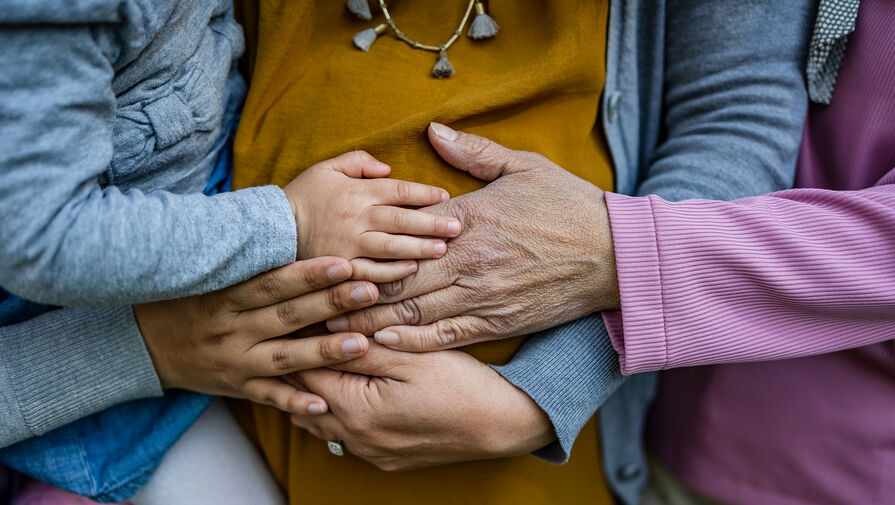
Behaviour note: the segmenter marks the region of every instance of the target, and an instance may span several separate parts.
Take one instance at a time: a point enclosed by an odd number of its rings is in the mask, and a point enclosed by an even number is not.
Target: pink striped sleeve
[[[657,197],[629,197],[607,193],[621,289],[622,311],[603,315],[625,373],[707,364],[778,359],[818,354],[866,345],[895,338],[895,185],[889,184],[858,191],[799,189],[731,202],[695,200],[670,203]],[[895,169],[882,182],[895,182]]]

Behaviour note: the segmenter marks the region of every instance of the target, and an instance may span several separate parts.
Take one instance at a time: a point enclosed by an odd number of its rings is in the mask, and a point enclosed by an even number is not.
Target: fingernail
[[[344,341],[341,346],[342,351],[346,354],[358,354],[363,352],[363,344],[361,341],[360,337],[354,337]]]
[[[388,346],[393,345],[397,345],[400,340],[398,334],[390,331],[379,331],[374,333],[374,340],[380,344]]]
[[[459,221],[452,220],[448,222],[447,229],[448,233],[453,234],[459,234],[461,229],[461,226]]]
[[[442,196],[441,198],[442,202],[446,202],[446,201],[450,200],[450,194],[446,190],[442,190]]]
[[[435,255],[440,256],[446,253],[446,250],[447,246],[444,242],[440,242],[435,245],[434,249]]]
[[[407,264],[407,272],[413,274],[411,273],[415,273],[418,269],[418,264],[414,261],[412,262]]]
[[[307,408],[309,414],[316,415],[323,414],[325,411],[325,405],[318,403],[311,403]]]
[[[349,327],[349,322],[347,316],[340,316],[330,320],[326,324],[328,329],[332,332],[343,332],[348,331]]]
[[[431,122],[430,127],[435,135],[440,138],[447,141],[452,142],[458,138],[458,132],[440,123],[435,122]]]
[[[347,279],[350,275],[350,272],[345,264],[339,263],[328,268],[326,272],[328,277],[332,281],[339,281]]]
[[[359,286],[353,289],[350,294],[351,298],[357,303],[366,303],[370,302],[374,300],[374,295],[372,291],[369,286],[363,285],[365,286]]]

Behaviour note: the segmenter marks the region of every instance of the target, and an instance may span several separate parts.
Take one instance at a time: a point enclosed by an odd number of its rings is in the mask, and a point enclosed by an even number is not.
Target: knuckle
[[[282,291],[282,284],[279,278],[271,273],[262,276],[259,280],[258,287],[261,294],[267,298],[278,299]]]
[[[312,268],[301,268],[299,275],[299,281],[305,286],[312,288],[317,288],[321,287],[325,284],[323,275],[323,269],[319,268],[316,269]]]
[[[276,305],[276,313],[279,320],[282,324],[289,325],[297,323],[300,319],[299,311],[293,302],[283,302]]]
[[[360,150],[355,150],[345,154],[344,162],[353,165],[357,165],[362,164],[368,161],[371,156],[366,151]]]
[[[487,156],[492,149],[493,143],[490,139],[475,135],[470,135],[468,138],[471,153],[477,158]]]
[[[395,211],[392,217],[393,224],[397,230],[404,230],[408,228],[409,222],[409,217],[407,213],[399,211]]]
[[[406,289],[414,275],[412,275],[399,280],[386,283],[382,283],[377,285],[382,298],[381,301],[386,301],[388,297],[398,296]]]
[[[330,311],[338,313],[349,307],[350,294],[350,286],[346,286],[339,289],[335,288],[327,290],[326,303],[327,307]]]
[[[277,396],[274,392],[266,391],[256,396],[256,401],[265,405],[276,407],[279,407]]]
[[[349,316],[349,327],[356,330],[361,333],[368,335],[375,331],[376,331],[374,314],[372,310],[366,310],[364,311],[357,312]]]
[[[324,363],[331,363],[339,360],[339,354],[336,350],[331,342],[327,339],[322,339],[317,346],[316,352],[319,360]]]
[[[400,244],[398,238],[390,236],[384,241],[383,247],[386,254],[392,256],[397,255],[400,248]]]
[[[459,327],[456,322],[452,321],[439,323],[436,327],[435,337],[434,339],[437,344],[444,347],[451,346],[458,342],[461,338],[462,334]]]
[[[411,298],[400,302],[396,305],[397,314],[401,321],[408,324],[413,325],[419,324],[422,319],[421,307],[415,299]]]
[[[281,371],[291,369],[290,349],[287,341],[284,341],[277,344],[270,356],[271,365],[274,370],[279,370]]]
[[[397,198],[401,201],[409,201],[413,193],[412,189],[412,185],[410,183],[403,181],[398,181],[395,186],[395,191]]]

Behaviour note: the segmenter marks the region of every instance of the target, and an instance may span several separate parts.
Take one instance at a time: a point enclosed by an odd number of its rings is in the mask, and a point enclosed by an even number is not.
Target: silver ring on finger
[[[344,448],[343,443],[341,439],[334,440],[336,441],[331,440],[327,442],[329,451],[332,454],[336,456],[344,456]]]

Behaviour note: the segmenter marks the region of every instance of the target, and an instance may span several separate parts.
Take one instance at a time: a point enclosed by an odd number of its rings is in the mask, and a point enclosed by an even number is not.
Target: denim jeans
[[[166,452],[205,410],[212,397],[185,391],[169,391],[162,397],[127,402],[0,450],[0,462],[27,475],[57,487],[105,503],[121,502],[131,497],[148,480]],[[230,126],[219,142],[218,157],[204,192],[209,195],[230,190],[232,183],[232,143],[238,120],[231,117]],[[28,301],[0,289],[0,326],[23,321],[56,308]]]

